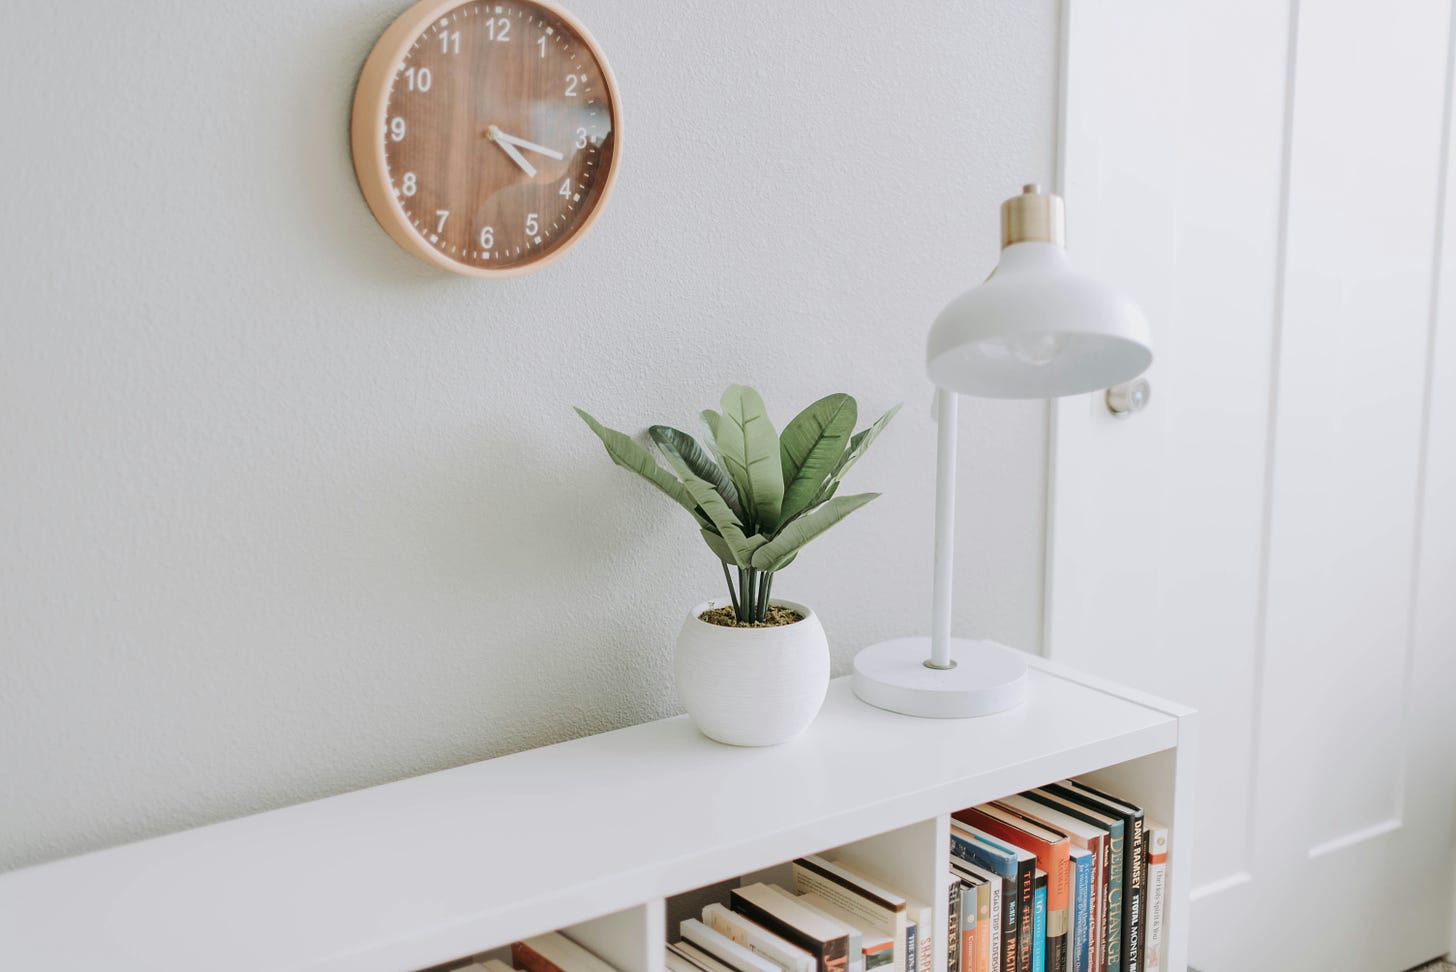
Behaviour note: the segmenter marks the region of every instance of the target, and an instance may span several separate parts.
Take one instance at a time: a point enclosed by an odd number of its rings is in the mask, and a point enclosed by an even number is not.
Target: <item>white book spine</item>
[[[992,875],[988,881],[991,890],[990,909],[990,927],[988,960],[990,969],[994,970],[999,968],[1002,944],[1003,880],[998,876]]]
[[[706,906],[702,913],[702,920],[710,928],[788,972],[815,972],[817,962],[812,954],[751,922],[720,904]]]
[[[1145,972],[1161,972],[1165,967],[1162,961],[1166,901],[1168,833],[1166,827],[1153,825],[1147,828],[1148,858],[1147,875],[1148,901],[1145,907],[1146,923],[1146,948],[1143,965]]]

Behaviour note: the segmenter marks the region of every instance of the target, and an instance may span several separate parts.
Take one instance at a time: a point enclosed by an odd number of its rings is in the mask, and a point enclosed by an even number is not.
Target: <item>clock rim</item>
[[[506,268],[480,267],[450,258],[424,240],[411,224],[392,192],[382,133],[387,117],[389,86],[395,70],[422,31],[445,13],[473,2],[494,2],[490,0],[419,0],[400,14],[382,33],[366,59],[356,84],[351,116],[351,151],[357,182],[376,221],[404,251],[439,268],[467,276],[502,279],[530,274],[554,262],[576,245],[600,215],[613,188],[622,151],[620,96],[612,68],[594,37],[576,17],[553,0],[519,0],[542,8],[561,19],[575,31],[599,65],[610,99],[610,114],[613,149],[596,202],[566,240],[548,253]]]

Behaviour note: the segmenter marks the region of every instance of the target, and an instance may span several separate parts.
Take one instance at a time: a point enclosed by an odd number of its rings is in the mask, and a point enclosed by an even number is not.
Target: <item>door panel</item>
[[[1049,524],[1048,644],[1052,656],[1196,705],[1202,712],[1190,957],[1202,971],[1315,968],[1397,971],[1443,952],[1449,942],[1454,708],[1448,701],[1456,643],[1456,445],[1456,366],[1450,363],[1456,261],[1443,255],[1446,198],[1450,5],[1426,0],[1392,6],[1348,2],[1179,4],[1069,0],[1063,174],[1073,260],[1134,293],[1152,318],[1157,355],[1150,408],[1127,420],[1111,418],[1098,395],[1056,403]]]

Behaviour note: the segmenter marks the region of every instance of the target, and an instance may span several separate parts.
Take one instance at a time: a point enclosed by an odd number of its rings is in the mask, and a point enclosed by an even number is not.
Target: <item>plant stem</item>
[[[738,571],[739,581],[739,602],[735,607],[735,619],[740,622],[748,621],[750,583],[748,579],[748,569],[740,567]]]
[[[747,616],[746,620],[751,623],[757,621],[755,608],[758,589],[758,572],[752,568],[748,568],[748,592],[745,596],[745,612]]]
[[[761,619],[766,620],[768,610],[770,605],[771,593],[771,588],[774,576],[774,572],[768,572],[764,575],[762,599]]]
[[[723,572],[730,594],[732,605],[734,609],[735,619],[741,615],[740,601],[739,597],[734,587],[731,575],[729,571],[726,563],[722,563]]]

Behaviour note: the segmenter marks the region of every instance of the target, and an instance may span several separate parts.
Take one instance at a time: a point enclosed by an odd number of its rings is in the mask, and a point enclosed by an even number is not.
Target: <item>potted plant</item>
[[[772,597],[773,582],[804,546],[880,494],[836,495],[843,478],[897,412],[897,406],[857,433],[857,404],[849,394],[832,394],[806,407],[777,435],[757,391],[735,384],[722,395],[720,411],[703,411],[707,448],[689,434],[665,425],[650,426],[649,434],[668,468],[628,435],[605,427],[582,409],[575,410],[601,440],[613,462],[639,475],[690,512],[705,543],[721,563],[729,597],[702,602],[689,613],[677,640],[674,665],[678,697],[702,733],[723,743],[750,746],[779,744],[799,735],[816,716],[827,690],[829,663],[827,640],[818,618],[808,606]]]

